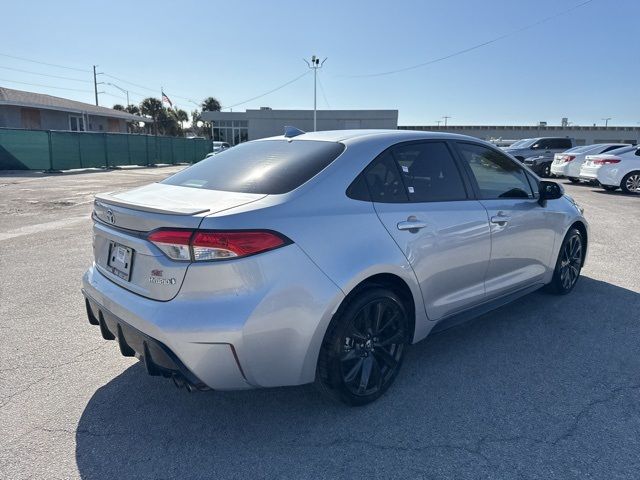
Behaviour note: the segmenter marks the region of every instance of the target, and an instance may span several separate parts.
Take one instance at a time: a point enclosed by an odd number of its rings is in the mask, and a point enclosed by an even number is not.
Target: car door
[[[484,280],[490,257],[490,232],[486,210],[478,201],[471,199],[471,185],[463,174],[448,145],[443,141],[418,141],[398,144],[382,153],[365,172],[375,209],[380,220],[403,252],[413,268],[420,285],[428,317],[434,321],[481,302],[485,299]]]
[[[467,142],[456,142],[457,151],[472,180],[479,201],[486,209],[490,223],[492,245],[490,262],[485,281],[487,298],[492,299],[543,281],[553,251],[555,236],[553,213],[541,206],[536,199],[537,184],[534,191],[524,168],[507,156],[497,150],[484,145]]]

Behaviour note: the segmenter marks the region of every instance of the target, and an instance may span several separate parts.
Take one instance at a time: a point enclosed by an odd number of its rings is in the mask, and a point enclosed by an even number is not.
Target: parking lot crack
[[[562,441],[566,440],[573,436],[579,427],[581,422],[589,413],[595,407],[606,404],[616,399],[620,393],[627,391],[640,389],[640,384],[635,385],[621,386],[612,389],[606,397],[592,400],[581,409],[576,415],[566,431],[553,441],[551,442],[554,446]]]

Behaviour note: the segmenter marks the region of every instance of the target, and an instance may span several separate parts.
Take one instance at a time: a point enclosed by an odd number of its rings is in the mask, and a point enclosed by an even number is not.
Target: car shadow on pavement
[[[169,380],[147,376],[140,364],[129,368],[97,391],[84,410],[76,432],[76,461],[82,478],[404,478],[639,478],[640,472],[637,453],[640,449],[640,294],[583,276],[572,294],[562,297],[536,292],[480,318],[437,334],[411,348],[394,387],[373,405],[353,409],[324,399],[310,386],[234,392],[189,393],[175,388]]]

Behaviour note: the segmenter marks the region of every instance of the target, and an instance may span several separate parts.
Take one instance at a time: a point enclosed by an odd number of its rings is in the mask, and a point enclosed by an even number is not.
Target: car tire
[[[395,379],[401,366],[410,339],[408,310],[399,296],[385,288],[374,286],[358,293],[341,307],[332,320],[323,341],[317,365],[316,384],[320,391],[331,398],[353,406],[365,405],[376,400],[389,388]]]
[[[604,189],[604,190],[612,192],[617,190],[618,188],[617,186],[603,185],[600,186]]]
[[[549,164],[547,164],[542,167],[541,174],[542,177],[549,178],[551,175],[551,165]]]
[[[624,176],[621,182],[620,187],[624,194],[640,194],[640,171],[633,171]]]
[[[576,184],[580,182],[581,181],[577,178],[573,177],[568,177],[568,180],[572,183]]]
[[[546,286],[546,290],[551,293],[562,295],[567,294],[573,290],[579,278],[584,259],[585,245],[582,233],[576,228],[571,228],[563,240],[555,267],[552,281]]]

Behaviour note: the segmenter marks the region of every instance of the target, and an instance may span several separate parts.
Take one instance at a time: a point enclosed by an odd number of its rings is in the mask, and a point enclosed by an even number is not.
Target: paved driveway
[[[474,321],[436,335],[412,348],[393,389],[375,404],[362,408],[348,408],[324,400],[311,386],[228,393],[213,392],[189,394],[161,378],[147,376],[134,359],[120,357],[116,343],[102,340],[97,328],[88,325],[79,288],[81,275],[91,260],[90,203],[92,194],[155,181],[176,169],[143,169],[128,171],[51,176],[0,176],[0,478],[316,478],[589,479],[640,479],[640,199],[596,190],[590,187],[566,185],[566,190],[585,206],[592,225],[589,262],[575,291],[567,297],[533,294]]]

